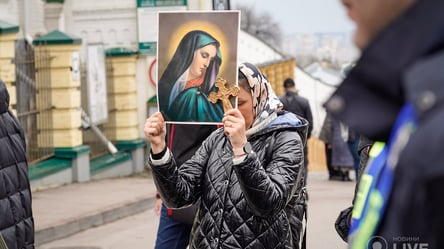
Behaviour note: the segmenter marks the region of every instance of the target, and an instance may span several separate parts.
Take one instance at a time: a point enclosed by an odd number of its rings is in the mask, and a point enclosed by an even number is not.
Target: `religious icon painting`
[[[216,124],[221,122],[225,111],[237,106],[237,95],[239,91],[237,84],[237,54],[240,14],[240,11],[183,12],[162,12],[158,13],[158,44],[157,48],[158,76],[157,92],[159,109],[168,123],[185,123]]]

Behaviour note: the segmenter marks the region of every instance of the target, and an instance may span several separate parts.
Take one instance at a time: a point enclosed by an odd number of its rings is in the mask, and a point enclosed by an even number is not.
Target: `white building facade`
[[[156,4],[156,0],[45,0],[0,0],[0,19],[20,26],[19,38],[27,38],[29,41],[54,30],[58,30],[82,39],[82,45],[80,53],[81,63],[85,65],[87,46],[91,44],[102,44],[105,49],[117,47],[122,47],[133,50],[139,50],[138,11],[138,7],[141,3]],[[146,101],[156,95],[155,81],[151,80],[157,78],[155,67],[155,54],[139,54],[136,67],[140,131],[142,137],[143,125],[148,113]],[[268,62],[283,60],[284,56],[273,48],[249,34],[241,31],[239,35],[238,52],[238,62],[250,62],[254,64],[264,64]],[[213,9],[213,0],[176,0],[177,6],[167,6],[153,7],[153,12],[160,9],[177,10],[209,11]],[[158,27],[147,24],[144,28],[149,29]]]

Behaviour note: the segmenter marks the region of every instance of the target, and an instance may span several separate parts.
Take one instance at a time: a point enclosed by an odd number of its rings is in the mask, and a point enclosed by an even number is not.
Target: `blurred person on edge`
[[[34,222],[32,212],[32,205],[31,190],[28,175],[28,165],[26,155],[26,145],[24,132],[18,120],[9,109],[9,94],[3,81],[0,79],[0,248],[19,249],[34,249]]]
[[[238,97],[238,107],[227,111],[222,121],[224,126],[211,134],[193,156],[178,168],[173,155],[165,144],[165,123],[161,113],[155,113],[145,122],[145,134],[152,147],[149,161],[157,188],[164,202],[170,207],[182,207],[195,203],[200,197],[201,201],[192,229],[190,241],[190,249],[201,248],[286,248],[300,248],[293,244],[293,229],[289,222],[296,209],[288,204],[294,202],[302,188],[303,147],[306,137],[308,122],[289,112],[281,112],[282,104],[274,93],[269,83],[258,68],[248,63],[239,65],[239,78],[238,83],[240,90]],[[302,230],[301,220],[298,229]]]
[[[357,24],[354,39],[356,44],[362,51],[361,57],[340,86],[325,104],[326,108],[337,118],[362,135],[375,142],[371,147],[369,163],[361,177],[351,219],[351,224],[348,240],[350,248],[400,247],[436,249],[444,247],[444,196],[441,192],[444,188],[444,157],[442,146],[444,139],[444,68],[444,0],[342,0],[350,18]]]

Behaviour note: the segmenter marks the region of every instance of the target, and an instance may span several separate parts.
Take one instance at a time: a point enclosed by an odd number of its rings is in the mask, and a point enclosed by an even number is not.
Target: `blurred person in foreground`
[[[362,175],[351,219],[351,226],[348,240],[350,248],[396,248],[406,247],[413,248],[444,248],[444,196],[441,192],[444,188],[444,157],[442,146],[444,139],[444,73],[443,69],[444,61],[444,0],[342,0],[351,19],[356,23],[355,42],[362,51],[361,57],[342,84],[326,103],[326,108],[337,118],[365,137],[376,142],[372,145],[369,161],[365,171]]]
[[[292,236],[298,236],[302,228],[302,220],[297,221],[299,231],[294,232],[291,222],[296,210],[292,204],[297,202],[302,187],[303,147],[306,137],[308,122],[289,112],[281,112],[282,104],[274,93],[269,83],[258,68],[248,63],[239,65],[239,78],[238,83],[240,90],[238,97],[238,107],[227,111],[222,120],[224,127],[217,130],[208,137],[192,158],[178,168],[173,156],[165,144],[165,123],[161,113],[154,113],[145,123],[145,134],[152,147],[149,161],[155,182],[163,201],[170,207],[180,207],[190,205],[200,198],[201,202],[192,229],[189,248],[286,248],[299,248],[299,244],[294,244]]]
[[[10,249],[30,249],[34,248],[34,222],[32,214],[31,195],[31,190],[28,175],[28,165],[26,155],[26,145],[24,132],[19,122],[9,109],[9,94],[3,81],[0,80],[0,248],[5,248],[5,244]]]

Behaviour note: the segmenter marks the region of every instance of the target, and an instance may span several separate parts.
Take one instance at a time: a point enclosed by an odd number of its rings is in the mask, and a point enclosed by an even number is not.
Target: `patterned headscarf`
[[[276,112],[282,109],[283,105],[272,89],[271,85],[266,78],[260,71],[258,68],[250,63],[244,63],[239,66],[239,70],[246,78],[249,84],[252,96],[253,102],[253,107],[255,111],[256,115],[252,128],[256,128],[262,127],[273,119],[272,116],[276,117]]]

